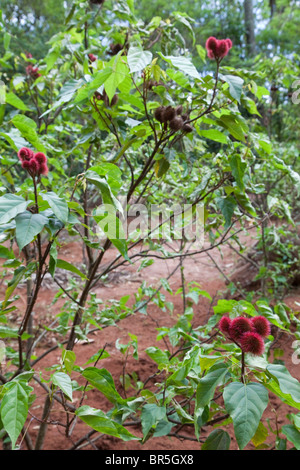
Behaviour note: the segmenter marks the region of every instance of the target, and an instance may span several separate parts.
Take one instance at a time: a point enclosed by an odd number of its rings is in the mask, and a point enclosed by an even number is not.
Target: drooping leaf
[[[201,450],[229,450],[230,446],[231,439],[229,434],[225,431],[221,429],[214,429],[210,434],[202,445]]]
[[[12,442],[12,448],[14,449],[17,440],[25,423],[27,417],[28,411],[28,396],[23,386],[22,382],[14,382],[6,392],[1,402],[1,408],[0,412],[3,425]]]
[[[71,378],[66,373],[60,372],[56,372],[51,376],[53,384],[59,387],[69,400],[72,401],[72,385]]]
[[[116,437],[124,441],[137,440],[139,439],[129,432],[126,428],[109,417],[101,410],[96,409],[86,405],[81,407],[76,410],[76,415],[84,422],[93,429],[101,433]]]
[[[268,393],[265,387],[261,384],[253,382],[252,383],[244,384],[240,382],[233,382],[226,387],[223,394],[226,411],[229,413],[233,421],[235,436],[240,449],[243,449],[247,445],[254,435],[258,427],[262,415],[268,404]]]
[[[142,71],[145,67],[151,63],[152,59],[152,53],[149,51],[143,51],[143,49],[139,47],[131,46],[128,51],[127,59],[128,61],[128,65],[131,73]]]
[[[17,215],[15,219],[16,225],[16,239],[20,250],[22,250],[24,246],[28,245],[29,243],[33,241],[34,237],[42,231],[45,225],[48,221],[48,218],[47,218],[41,214],[34,214],[28,211],[25,211]]]
[[[29,202],[24,200],[23,197],[13,194],[6,194],[0,197],[0,224],[5,224],[15,217],[20,213],[24,212],[28,206]]]

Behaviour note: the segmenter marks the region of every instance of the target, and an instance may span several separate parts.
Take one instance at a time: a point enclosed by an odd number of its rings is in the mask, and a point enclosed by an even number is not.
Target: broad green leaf
[[[22,197],[14,194],[6,194],[0,197],[0,224],[5,224],[15,217],[20,213],[25,211],[30,201],[25,201]]]
[[[271,375],[278,383],[281,390],[284,394],[290,395],[293,400],[299,404],[300,404],[300,384],[298,380],[292,376],[284,365],[280,364],[271,364],[267,367],[266,371],[271,374]]]
[[[86,99],[91,98],[91,97],[96,90],[101,87],[110,76],[112,73],[112,68],[110,67],[106,67],[106,68],[102,70],[95,73],[94,73],[92,81],[89,82],[79,89],[73,102],[75,104],[77,104]]]
[[[6,247],[1,245],[0,246],[0,258],[9,259],[14,259],[15,257],[14,253]]]
[[[70,263],[66,261],[61,259],[57,259],[56,267],[62,269],[66,270],[78,275],[79,276],[83,279],[87,279],[85,275],[80,270]]]
[[[157,347],[151,346],[152,347],[148,347],[145,351],[148,356],[159,365],[165,366],[163,365],[169,364],[169,358],[168,354]]]
[[[214,429],[210,434],[202,445],[201,450],[229,450],[230,446],[231,439],[229,434],[225,431],[221,429]]]
[[[1,417],[3,425],[12,442],[12,448],[14,449],[17,440],[25,423],[27,417],[28,409],[28,397],[26,392],[21,382],[16,382],[7,390],[1,402]]]
[[[297,450],[300,450],[300,433],[298,429],[293,425],[285,425],[283,426],[282,427],[281,432],[285,435],[290,442],[292,442]]]
[[[44,193],[40,193],[40,195],[43,199],[43,200],[47,201],[53,212],[56,216],[63,224],[67,224],[68,220],[69,212],[67,201],[58,196],[57,194],[51,191],[51,192]]]
[[[235,200],[232,196],[228,196],[223,198],[218,198],[216,202],[220,209],[223,215],[225,220],[225,224],[224,228],[226,229],[230,227],[233,214],[237,204]]]
[[[241,161],[241,156],[237,154],[236,154],[231,157],[230,161],[230,165],[232,172],[232,174],[237,183],[238,187],[242,190],[244,189],[244,183],[243,179],[247,165],[246,163]]]
[[[72,385],[71,378],[66,374],[62,372],[56,372],[51,376],[53,384],[59,387],[69,400],[72,401]]]
[[[11,128],[9,133],[0,132],[0,135],[4,137],[13,149],[14,149],[17,153],[20,148],[29,146],[28,142],[22,137],[20,132],[19,130],[15,128]]]
[[[76,410],[76,415],[84,422],[93,429],[101,433],[116,437],[124,441],[137,440],[139,439],[129,432],[125,427],[108,417],[103,411],[87,406],[82,406]]]
[[[6,94],[6,103],[10,104],[12,106],[23,111],[28,111],[29,109],[23,102],[19,97],[12,92],[10,92]]]
[[[222,363],[218,363],[212,366],[204,377],[201,378],[199,382],[197,387],[196,398],[196,408],[204,408],[212,399],[214,395],[216,387],[222,383],[224,378],[228,371],[227,365],[223,361]]]
[[[255,434],[259,424],[262,415],[268,404],[268,393],[265,387],[261,384],[253,382],[252,383],[244,384],[240,382],[233,382],[227,386],[224,390],[223,396],[226,410],[230,415],[233,421],[235,436],[240,449],[243,449],[249,442]]]
[[[16,226],[16,239],[20,250],[22,250],[24,246],[28,245],[34,238],[38,234],[42,231],[45,225],[48,221],[48,218],[47,218],[41,214],[34,214],[28,211],[24,211],[15,218]]]
[[[142,70],[148,65],[151,63],[152,59],[152,53],[149,51],[144,51],[139,47],[131,46],[128,51],[127,59],[128,61],[128,65],[131,73],[138,72]]]
[[[108,204],[112,205],[115,209],[121,213],[123,213],[122,205],[120,203],[114,195],[105,177],[101,177],[96,171],[88,170],[86,173],[86,180],[92,183],[99,188],[102,196],[103,202],[104,204]]]
[[[84,370],[82,374],[85,379],[105,395],[107,399],[113,403],[123,403],[124,399],[120,396],[116,389],[113,379],[111,375],[105,368],[99,369],[95,367],[89,367]]]
[[[170,64],[177,68],[184,73],[196,79],[197,79],[201,78],[198,72],[191,59],[187,57],[183,56],[165,56],[161,53],[158,54],[166,61]]]
[[[226,144],[228,139],[228,138],[225,134],[220,131],[216,129],[211,129],[207,130],[203,130],[199,131],[199,135],[206,138],[217,142]]]
[[[12,122],[16,128],[20,131],[23,137],[36,148],[39,152],[46,152],[44,145],[40,141],[36,131],[37,124],[30,118],[24,115],[17,114],[13,117]]]
[[[219,74],[220,78],[225,81],[229,84],[229,90],[231,97],[238,101],[240,103],[241,94],[244,81],[243,79],[237,76],[233,75],[225,75]]]
[[[262,424],[264,423],[260,422],[255,434],[252,438],[251,440],[255,447],[257,447],[264,443],[269,434],[267,428]]]
[[[166,419],[166,407],[164,406],[159,406],[155,404],[147,404],[143,406],[143,407],[141,415],[141,419],[142,427],[144,438],[146,438],[146,437],[149,432],[151,428],[156,426],[158,422]]]
[[[76,353],[75,355],[74,351],[68,350],[63,350],[62,353],[62,360],[67,372],[70,373],[71,373],[72,370],[76,360]]]
[[[4,325],[0,325],[0,338],[18,338],[19,334],[18,333],[18,329],[14,329],[8,326]]]
[[[104,82],[104,87],[108,97],[110,101],[111,101],[116,92],[119,85],[125,80],[129,73],[128,66],[124,63],[123,59],[119,54],[111,59],[109,65],[112,69],[112,72]]]
[[[222,115],[220,119],[218,122],[222,127],[226,128],[233,137],[238,140],[245,143],[246,141],[245,136],[246,130],[242,124],[238,119],[236,116],[228,115]]]

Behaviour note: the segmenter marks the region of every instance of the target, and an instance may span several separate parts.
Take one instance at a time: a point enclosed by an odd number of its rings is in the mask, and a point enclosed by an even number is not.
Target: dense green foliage
[[[269,34],[257,32],[258,56],[248,56],[243,30],[241,2],[216,2],[214,11],[206,2],[172,4],[172,12],[167,2],[139,2],[135,9],[134,0],[105,1],[99,5],[76,0],[67,6],[63,25],[62,4],[46,2],[33,7],[32,2],[4,3],[0,31],[2,50],[0,78],[7,89],[0,105],[0,223],[2,272],[0,335],[6,346],[7,365],[1,373],[1,437],[15,449],[24,433],[27,416],[40,387],[48,394],[35,445],[25,432],[27,448],[42,449],[53,400],[65,410],[65,434],[70,437],[78,418],[99,433],[143,443],[153,437],[178,435],[178,428],[192,427],[200,449],[230,449],[230,438],[224,425],[233,423],[237,446],[243,450],[250,442],[257,448],[300,447],[300,385],[281,361],[270,361],[275,332],[285,332],[296,340],[300,338],[298,315],[283,302],[299,270],[298,230],[300,181],[299,170],[299,107],[296,81],[300,74],[298,48],[287,35],[287,23],[298,24],[290,19],[291,5],[282,1],[270,20]],[[77,339],[88,340],[91,331],[113,325],[130,315],[147,314],[152,301],[166,314],[174,308],[161,291],[183,297],[183,311],[171,327],[158,327],[157,343],[145,351],[157,368],[154,387],[124,373],[122,379],[124,394],[119,393],[109,370],[100,367],[101,359],[109,357],[104,347],[94,353],[86,365],[81,364],[74,351]],[[255,233],[256,240],[254,264],[257,270],[255,290],[247,291],[237,282],[229,286],[231,293],[240,297],[218,300],[206,325],[193,326],[195,311],[202,297],[213,300],[194,279],[184,280],[185,259],[230,243],[241,256],[248,257],[240,237]],[[124,214],[139,201],[150,211],[151,205],[163,206],[173,221],[172,205],[190,205],[189,218],[201,206],[205,244],[190,244],[187,235],[173,245],[177,227],[172,225],[169,234],[147,232],[143,239],[139,229],[121,238]],[[128,296],[103,304],[94,291],[116,267],[138,262],[138,269],[145,269],[157,259],[177,259],[182,275],[182,288],[174,294],[165,278],[156,286],[143,282],[136,291],[134,307],[128,307]],[[273,325],[261,355],[244,354],[238,343],[230,340],[217,327],[224,313],[230,317],[262,315]],[[31,320],[46,274],[61,287],[52,302],[64,297],[64,307],[43,334]],[[269,391],[295,410],[289,415],[290,423],[280,429],[268,429],[262,418],[269,403]],[[51,364],[50,379],[38,365],[53,348],[38,356],[36,347],[45,334],[54,339],[62,357],[59,364]],[[30,173],[17,157],[22,147],[46,154],[50,172]],[[212,34],[220,38],[232,38],[234,46],[222,61],[208,59],[204,42]],[[82,242],[84,263],[71,264],[59,257],[62,237]],[[93,388],[99,390],[112,406],[108,412],[91,407],[85,393]],[[121,354],[139,360],[138,338],[129,331],[130,342],[118,345]],[[15,288],[22,283],[27,287],[27,306],[21,310]],[[71,274],[68,285],[61,285],[55,274],[60,270]],[[114,261],[104,264],[105,255],[113,245],[119,252]],[[177,118],[161,119],[156,110],[162,106]],[[258,2],[262,19],[267,17],[267,2]],[[204,425],[213,431],[205,440],[201,435]],[[141,440],[132,429],[132,419],[142,432]],[[108,215],[100,205],[107,204],[113,209]],[[19,13],[26,23],[13,24]],[[274,37],[273,28],[281,30],[280,40]],[[264,441],[274,433],[272,444]],[[114,222],[118,233],[110,230]]]

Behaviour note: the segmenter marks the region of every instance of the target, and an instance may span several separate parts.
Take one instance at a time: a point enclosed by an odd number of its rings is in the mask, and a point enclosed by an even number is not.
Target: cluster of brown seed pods
[[[193,131],[193,127],[188,123],[185,122],[189,119],[188,113],[183,113],[183,109],[182,104],[176,107],[172,107],[170,104],[169,106],[161,106],[155,109],[154,116],[158,121],[166,126],[168,125],[171,130],[176,131],[182,130],[187,133]]]

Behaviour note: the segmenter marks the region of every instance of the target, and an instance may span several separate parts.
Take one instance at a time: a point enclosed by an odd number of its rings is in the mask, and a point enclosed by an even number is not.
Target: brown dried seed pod
[[[182,117],[184,121],[188,120],[189,118],[188,114],[187,113],[183,113],[185,114],[182,114]]]
[[[180,130],[183,126],[183,120],[181,116],[176,116],[170,121],[169,125],[170,129],[176,131]]]
[[[188,133],[193,131],[193,127],[189,124],[187,123],[185,124],[184,124],[183,128],[182,128],[184,132]]]
[[[100,100],[104,99],[103,98],[101,94],[101,92],[100,94],[97,90],[94,94],[95,99]]]
[[[90,3],[94,4],[99,5],[103,4],[105,0],[90,0]]]
[[[118,101],[118,96],[119,95],[115,94],[112,99],[110,105],[110,106],[114,106]]]
[[[170,121],[174,118],[176,114],[175,110],[171,105],[167,106],[163,114],[164,122]]]
[[[123,45],[119,43],[115,44],[111,43],[113,44],[110,44],[110,49],[109,54],[112,55],[117,55],[119,51],[120,52],[123,48]]]
[[[177,115],[181,115],[183,110],[183,106],[182,105],[178,105],[175,109]]]
[[[164,115],[163,117],[165,109],[165,107],[163,106],[159,106],[161,107],[156,108],[154,112],[154,116],[158,121],[162,123],[165,122],[164,119]]]

